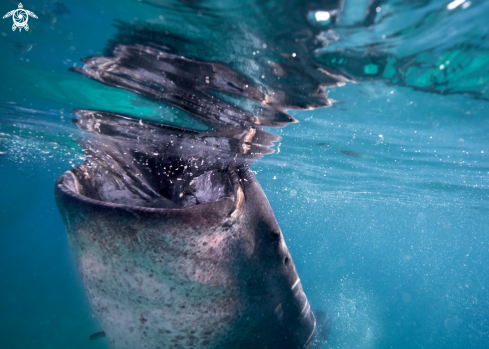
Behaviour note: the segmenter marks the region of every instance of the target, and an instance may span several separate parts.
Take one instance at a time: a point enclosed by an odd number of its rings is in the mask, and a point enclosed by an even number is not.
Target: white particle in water
[[[327,21],[329,20],[331,16],[330,16],[329,12],[325,11],[317,11],[314,16],[315,16],[316,21],[320,22]]]
[[[447,5],[447,9],[449,10],[452,10],[456,8],[465,2],[465,0],[455,0],[453,1]]]

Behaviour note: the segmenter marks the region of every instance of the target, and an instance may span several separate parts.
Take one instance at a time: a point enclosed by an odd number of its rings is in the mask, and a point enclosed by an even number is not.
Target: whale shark
[[[169,348],[311,348],[318,325],[310,306],[279,226],[264,192],[251,171],[245,167],[206,171],[192,180],[187,188],[180,188],[186,198],[184,205],[156,200],[144,206],[128,204],[120,199],[126,195],[130,204],[132,194],[122,190],[104,191],[102,183],[110,180],[101,168],[88,161],[62,175],[55,185],[56,198],[89,300],[100,321],[110,347],[118,349]]]
[[[149,118],[137,113],[122,115],[109,111],[76,109],[73,121],[86,136],[78,141],[86,157],[83,163],[63,174],[55,184],[55,196],[88,298],[101,324],[102,330],[90,336],[91,341],[105,337],[111,349],[229,349],[299,349],[320,348],[327,339],[331,325],[325,312],[311,310],[295,266],[269,202],[250,168],[251,163],[272,151],[271,146],[281,138],[265,131],[263,127],[282,127],[296,120],[285,111],[289,108],[306,109],[328,104],[327,93],[323,89],[326,84],[335,83],[329,75],[304,85],[311,93],[299,93],[293,88],[289,94],[272,86],[265,86],[223,63],[186,57],[156,41],[161,35],[159,30],[137,26],[127,34],[125,25],[117,41],[109,43],[108,54],[89,57],[83,60],[84,66],[70,69],[105,85],[135,93],[168,110],[177,109],[206,127],[193,128],[177,121],[172,123],[156,122],[159,112]]]

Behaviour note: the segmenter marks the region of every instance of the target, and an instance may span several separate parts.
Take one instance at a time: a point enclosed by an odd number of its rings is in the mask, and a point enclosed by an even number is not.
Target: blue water
[[[487,103],[460,96],[449,98],[374,84],[337,89],[331,96],[336,100],[349,99],[353,102],[343,110],[332,108],[294,114],[301,122],[283,129],[280,153],[269,156],[253,167],[274,209],[312,304],[326,309],[333,318],[333,328],[328,346],[332,348],[482,348],[488,347],[489,315],[488,271],[489,245],[488,191],[489,167],[487,155],[488,134]],[[357,152],[357,156],[342,155],[341,150]],[[463,113],[470,113],[470,117],[459,117]],[[327,142],[330,146],[317,146]]]
[[[289,111],[299,123],[266,130],[281,137],[271,153],[252,165],[279,222],[312,308],[326,310],[333,321],[327,348],[489,348],[489,246],[489,144],[487,43],[489,3],[474,1],[447,11],[448,1],[417,1],[409,6],[380,0],[381,10],[371,26],[363,25],[368,2],[346,2],[338,12],[338,27],[326,27],[321,35],[330,39],[330,45],[307,52],[346,78],[346,85],[327,89],[333,106]],[[85,160],[77,139],[85,136],[70,121],[73,108],[99,109],[151,118],[157,105],[135,93],[103,85],[66,69],[83,66],[79,59],[102,52],[107,41],[116,33],[112,20],[137,21],[168,21],[176,33],[184,33],[189,38],[201,36],[211,41],[206,52],[204,38],[197,41],[198,50],[184,46],[181,51],[196,58],[228,63],[256,81],[261,81],[262,60],[253,65],[251,52],[263,47],[259,34],[267,38],[268,47],[285,47],[291,53],[302,48],[264,29],[251,27],[263,17],[284,16],[293,10],[272,2],[261,18],[249,13],[254,7],[231,5],[192,7],[182,3],[177,9],[150,6],[146,3],[124,2],[91,3],[72,0],[60,3],[44,1],[23,4],[37,14],[40,20],[29,19],[30,32],[11,32],[11,18],[0,23],[0,231],[0,348],[107,348],[105,340],[88,341],[89,335],[101,329],[88,301],[53,196],[54,183],[62,173]],[[205,18],[228,18],[239,27],[241,17],[249,19],[248,37],[238,37]],[[5,13],[17,7],[17,2],[1,1],[0,12]],[[351,65],[331,63],[334,52],[340,52]],[[237,46],[220,46],[235,39]],[[177,122],[184,117],[163,115]],[[451,72],[450,61],[459,63]]]

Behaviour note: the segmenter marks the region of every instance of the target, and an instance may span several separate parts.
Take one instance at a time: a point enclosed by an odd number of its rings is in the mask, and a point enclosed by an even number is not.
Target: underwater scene
[[[102,0],[30,0],[26,2],[0,0],[0,48],[0,348],[65,349],[246,349],[422,349],[489,348],[489,0]]]

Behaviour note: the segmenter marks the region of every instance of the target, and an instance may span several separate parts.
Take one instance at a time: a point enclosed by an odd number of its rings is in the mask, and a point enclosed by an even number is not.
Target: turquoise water
[[[300,123],[283,129],[280,153],[265,158],[254,167],[288,240],[288,244],[302,279],[307,278],[307,293],[311,303],[323,306],[333,318],[333,327],[329,344],[331,348],[483,348],[487,346],[488,316],[487,270],[488,250],[487,183],[488,179],[486,103],[461,96],[444,97],[379,85],[363,85],[340,88],[331,96],[336,99],[352,98],[357,104],[344,110],[328,109],[297,113]],[[354,156],[342,154],[341,150],[355,152]],[[459,117],[468,110],[472,118]],[[330,146],[317,146],[327,142]]]
[[[265,130],[281,137],[270,147],[275,151],[254,162],[251,167],[267,195],[281,227],[312,308],[326,310],[333,321],[327,348],[489,348],[488,240],[489,123],[487,118],[489,2],[469,1],[456,5],[448,1],[416,1],[409,5],[390,1],[304,2],[156,2],[86,2],[72,0],[63,2],[41,1],[23,4],[40,18],[29,18],[29,32],[11,32],[12,18],[0,21],[0,180],[0,281],[0,348],[108,348],[104,339],[89,342],[88,337],[101,329],[86,297],[53,195],[54,182],[62,173],[85,160],[82,140],[90,136],[71,123],[73,108],[106,111],[140,119],[199,129],[205,121],[172,100],[154,98],[136,89],[100,82],[68,69],[84,66],[80,60],[93,55],[110,56],[115,45],[152,44],[165,45],[186,59],[223,64],[242,74],[261,91],[282,96],[267,104],[251,95],[213,95],[273,125]],[[4,14],[18,6],[17,2],[3,1],[0,7]],[[332,20],[316,21],[318,10],[330,12]],[[284,109],[299,122],[284,121]]]

